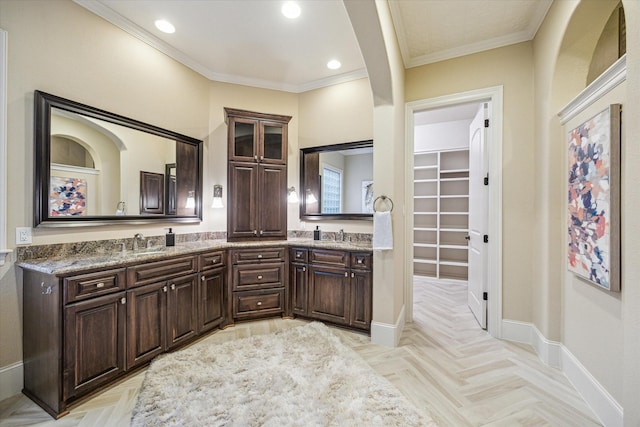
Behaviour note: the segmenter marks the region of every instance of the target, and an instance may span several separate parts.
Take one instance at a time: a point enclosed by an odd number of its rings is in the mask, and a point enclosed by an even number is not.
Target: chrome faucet
[[[142,240],[143,242],[145,239],[145,237],[140,233],[136,233],[134,236],[132,251],[137,251],[138,249],[138,239]]]

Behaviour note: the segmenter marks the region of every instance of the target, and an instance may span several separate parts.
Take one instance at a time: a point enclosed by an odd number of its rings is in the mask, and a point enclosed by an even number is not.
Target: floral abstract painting
[[[79,178],[72,178],[51,176],[51,189],[49,195],[49,214],[51,217],[60,216],[86,216],[86,204],[87,184],[85,179]]]
[[[580,125],[568,133],[568,269],[577,275],[601,287],[611,291],[619,291],[620,241],[619,217],[620,185],[620,104],[615,104]]]

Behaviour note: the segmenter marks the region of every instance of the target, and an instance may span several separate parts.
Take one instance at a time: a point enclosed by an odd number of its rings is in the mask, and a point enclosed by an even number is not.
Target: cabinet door
[[[258,154],[257,143],[259,134],[258,127],[258,121],[254,120],[235,117],[230,117],[228,125],[229,133],[228,137],[229,145],[228,150],[229,156],[229,160],[242,161],[258,161]]]
[[[282,123],[265,121],[261,121],[259,127],[259,141],[258,145],[259,151],[259,160],[262,163],[277,164],[286,165],[287,153],[287,125]]]
[[[347,270],[340,268],[310,265],[308,278],[309,282],[308,291],[308,314],[310,317],[343,325],[349,325],[350,319],[349,308],[350,310],[350,278]]]
[[[370,329],[372,305],[372,274],[368,271],[351,271],[351,296],[350,319],[350,326],[357,328],[368,330]]]
[[[287,184],[287,171],[286,166],[274,165],[260,165],[259,170],[259,200],[258,204],[259,208],[259,236],[265,238],[275,238],[286,239],[287,231],[287,204],[286,200]]]
[[[231,162],[229,165],[229,196],[228,237],[229,240],[248,238],[256,237],[258,232],[257,211],[257,200],[258,168],[258,164],[238,163]]]
[[[165,282],[161,282],[140,287],[127,292],[127,369],[150,360],[157,355],[163,353],[166,347],[166,296],[168,288]]]
[[[168,282],[169,290],[167,294],[167,344],[168,348],[174,347],[195,336],[197,332],[197,283],[198,275],[194,274],[180,279],[174,279]]]
[[[226,273],[225,269],[217,269],[200,275],[199,309],[198,312],[199,318],[198,323],[199,333],[210,330],[221,324],[225,318],[225,308],[224,301],[225,279]]]
[[[64,384],[63,401],[88,391],[108,382],[125,371],[125,326],[126,306],[125,291],[116,294],[100,297],[70,305],[65,308]]]
[[[293,314],[304,316],[308,316],[307,309],[308,304],[307,301],[308,292],[307,279],[307,269],[306,265],[292,263],[290,266],[290,281],[289,283],[291,291],[291,305]]]

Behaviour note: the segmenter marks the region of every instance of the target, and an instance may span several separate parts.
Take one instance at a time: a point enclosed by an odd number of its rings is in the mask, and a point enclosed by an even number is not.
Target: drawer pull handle
[[[259,300],[257,303],[257,306],[261,306],[262,304],[261,300],[260,302]]]
[[[257,278],[258,279],[260,280],[264,277],[262,275],[258,275]]]
[[[201,279],[200,280],[204,282],[206,280],[205,276],[201,276]]]
[[[345,272],[344,275],[346,277],[348,277],[348,272]]]
[[[264,256],[262,254],[258,254],[257,257],[259,259],[260,259]]]
[[[214,258],[213,260],[212,258],[212,263],[214,264],[219,262],[219,258]]]
[[[352,271],[351,276],[353,279],[355,276],[355,275]]]
[[[122,305],[126,304],[126,298],[124,297],[123,296],[120,300],[120,301]]]
[[[96,284],[96,287],[99,288],[103,288],[105,286],[104,282],[100,282]]]
[[[165,294],[168,290],[167,286],[165,286],[167,285],[163,286],[163,292],[165,292]]]
[[[302,270],[304,273],[306,271],[306,267],[303,267]]]
[[[176,286],[175,284],[171,284],[171,290],[175,290]]]
[[[358,258],[357,261],[358,264],[363,264],[364,259],[360,258]]]

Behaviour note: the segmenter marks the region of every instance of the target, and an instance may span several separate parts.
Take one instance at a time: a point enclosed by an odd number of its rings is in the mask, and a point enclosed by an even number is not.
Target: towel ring
[[[392,199],[388,197],[385,195],[381,195],[376,198],[373,203],[373,211],[376,212],[377,212],[376,207],[376,202],[377,204],[378,200],[382,200],[383,202],[388,201],[390,204],[390,208],[387,210],[392,213],[394,205]]]

